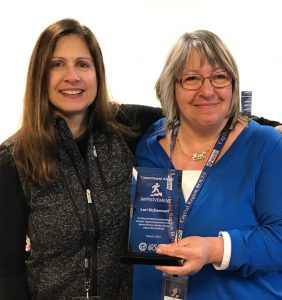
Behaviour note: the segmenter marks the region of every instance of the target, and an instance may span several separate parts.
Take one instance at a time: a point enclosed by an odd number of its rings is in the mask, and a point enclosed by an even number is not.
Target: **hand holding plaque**
[[[177,241],[177,236],[179,225],[180,203],[180,194],[181,172],[173,169],[141,168],[133,168],[130,216],[130,221],[128,243],[128,247],[126,256],[122,258],[122,262],[127,263],[161,265],[183,265],[183,260],[179,258],[156,254],[156,250],[159,244],[165,244]]]

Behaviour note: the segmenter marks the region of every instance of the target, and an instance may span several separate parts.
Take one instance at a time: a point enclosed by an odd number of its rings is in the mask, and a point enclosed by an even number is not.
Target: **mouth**
[[[218,103],[210,103],[206,104],[208,103],[202,103],[204,104],[200,104],[194,105],[198,107],[202,107],[205,108],[206,107],[207,108],[216,106]]]
[[[74,90],[63,90],[59,91],[63,94],[72,95],[74,95],[80,94],[84,91],[82,89],[78,89]]]

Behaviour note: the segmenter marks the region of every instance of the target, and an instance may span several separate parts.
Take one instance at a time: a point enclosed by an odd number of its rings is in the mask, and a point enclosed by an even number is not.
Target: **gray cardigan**
[[[69,299],[74,296],[85,296],[84,287],[85,270],[84,270],[86,210],[86,189],[91,190],[92,202],[89,211],[89,232],[91,248],[90,272],[92,292],[97,292],[103,299],[130,299],[131,281],[131,270],[130,266],[120,264],[120,257],[126,248],[130,185],[134,150],[140,136],[128,138],[112,133],[106,134],[98,124],[90,124],[88,134],[74,142],[63,118],[57,118],[55,124],[58,136],[59,170],[56,180],[47,186],[39,188],[25,181],[24,177],[19,175],[12,161],[8,143],[0,145],[0,235],[4,246],[0,248],[0,300],[30,300],[29,287],[33,299]],[[137,105],[121,105],[117,118],[122,123],[138,130],[141,136],[150,125],[161,116],[161,109]],[[27,261],[27,277],[26,274],[26,265],[25,240],[27,229],[32,240],[32,252]]]

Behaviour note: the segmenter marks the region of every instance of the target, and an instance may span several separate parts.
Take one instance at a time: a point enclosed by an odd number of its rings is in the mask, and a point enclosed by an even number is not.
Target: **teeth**
[[[75,95],[73,94],[78,94],[82,92],[82,90],[65,90],[63,91],[62,92],[62,93],[66,94]]]

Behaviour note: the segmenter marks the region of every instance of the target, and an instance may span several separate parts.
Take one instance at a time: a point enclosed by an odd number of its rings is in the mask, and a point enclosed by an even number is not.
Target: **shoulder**
[[[0,168],[7,167],[12,165],[12,157],[11,153],[12,149],[12,145],[8,144],[4,144],[0,145]]]
[[[166,122],[167,124],[166,118],[161,118],[152,124],[148,129],[146,133],[146,136],[152,137],[157,136],[157,137],[165,135],[166,131]]]
[[[250,121],[246,129],[246,133],[248,134],[248,142],[249,142],[254,145],[257,149],[263,149],[266,151],[270,152],[276,150],[280,151],[282,155],[282,135],[279,131],[274,128],[270,126],[265,125],[261,125],[257,123],[254,121]]]
[[[166,153],[160,144],[159,139],[166,135],[166,119],[162,118],[151,125],[147,132],[140,141],[137,146],[136,153],[136,161],[138,166],[153,167],[153,168],[158,167],[164,167],[167,163],[167,155]]]
[[[6,185],[8,182],[12,184],[15,182],[18,182],[18,172],[16,167],[13,161],[12,154],[12,147],[14,147],[10,144],[8,145],[1,145],[0,148],[0,180],[1,186],[5,181]]]
[[[17,202],[19,198],[21,203],[22,201],[25,209],[27,209],[21,183],[18,171],[13,161],[12,154],[12,145],[1,145],[0,148],[0,200],[9,199],[11,205],[13,201]],[[1,196],[5,196],[2,199]]]
[[[282,135],[280,134],[278,130],[271,126],[267,125],[262,125],[252,120],[251,120],[247,126],[249,130],[252,134],[254,136],[257,138],[258,137],[266,140],[275,141],[282,139]]]
[[[138,144],[138,147],[139,151],[144,147],[150,147],[157,142],[158,142],[158,138],[161,137],[165,136],[166,132],[166,119],[164,118],[162,118],[152,124],[149,128],[146,133],[142,138]]]

